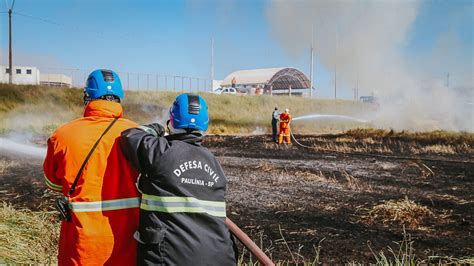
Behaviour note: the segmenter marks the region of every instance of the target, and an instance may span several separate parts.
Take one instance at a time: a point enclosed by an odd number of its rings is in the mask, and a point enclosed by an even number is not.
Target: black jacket
[[[177,134],[164,137],[164,128],[158,124],[153,124],[143,127],[126,130],[122,133],[121,146],[125,155],[142,174],[138,182],[138,187],[142,194],[139,228],[135,235],[138,245],[138,265],[235,265],[237,255],[233,237],[224,222],[225,216],[225,200],[226,178],[222,169],[215,157],[205,148],[201,146],[202,136],[195,134]]]

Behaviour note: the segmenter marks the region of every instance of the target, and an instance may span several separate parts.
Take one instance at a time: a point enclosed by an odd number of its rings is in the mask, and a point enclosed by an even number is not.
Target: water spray
[[[41,158],[45,158],[46,154],[46,148],[43,148],[32,145],[20,143],[11,140],[6,138],[1,138],[0,136],[0,150],[4,150],[8,152],[13,153],[32,156],[32,157]]]
[[[293,119],[293,121],[304,120],[317,120],[315,119],[322,120],[326,119],[329,120],[349,121],[350,121],[362,123],[368,123],[369,121],[352,117],[343,115],[339,115],[321,114],[312,114],[310,115],[300,116]]]
[[[293,121],[304,120],[332,120],[347,121],[351,121],[361,123],[368,123],[369,121],[352,117],[343,115],[320,114],[312,114],[310,115],[300,116],[293,119],[292,118]],[[290,133],[291,137],[294,141],[296,143],[300,146],[305,148],[314,149],[314,147],[309,146],[302,144],[298,142],[294,135],[292,130],[290,128]]]

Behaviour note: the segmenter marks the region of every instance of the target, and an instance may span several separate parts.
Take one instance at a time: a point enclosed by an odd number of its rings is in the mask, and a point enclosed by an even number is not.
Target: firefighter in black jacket
[[[197,95],[181,94],[176,99],[170,110],[170,119],[167,123],[169,135],[164,136],[165,130],[161,125],[156,123],[123,131],[120,143],[125,155],[141,173],[137,186],[142,194],[140,213],[139,228],[134,237],[138,242],[137,261],[138,265],[235,265],[237,254],[234,239],[224,222],[226,215],[225,199],[226,177],[218,161],[201,143],[209,122],[207,104],[203,98]]]

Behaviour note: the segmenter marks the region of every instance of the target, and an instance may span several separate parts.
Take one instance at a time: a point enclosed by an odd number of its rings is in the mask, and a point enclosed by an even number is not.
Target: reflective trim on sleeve
[[[158,133],[153,129],[149,127],[145,126],[139,126],[138,128],[146,132],[155,136],[156,137],[158,137]]]
[[[226,209],[225,202],[217,201],[209,201],[201,200],[191,197],[163,197],[151,195],[143,194],[141,203],[140,208],[144,210],[151,211],[155,211],[169,213],[206,213],[213,216],[222,217],[226,217]]]
[[[62,185],[58,185],[51,182],[46,176],[47,175],[44,175],[45,183],[46,184],[48,188],[52,189],[52,190],[61,192],[62,190]]]
[[[103,211],[116,210],[134,208],[138,208],[140,204],[140,200],[137,196],[133,198],[128,198],[112,200],[99,201],[87,202],[70,202],[69,204],[73,212],[96,212]]]

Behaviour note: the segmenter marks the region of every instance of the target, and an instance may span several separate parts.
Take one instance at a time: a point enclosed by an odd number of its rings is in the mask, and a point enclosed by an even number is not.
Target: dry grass
[[[47,212],[34,212],[27,210],[17,210],[3,202],[3,207],[0,208],[0,262],[4,263],[27,264],[56,264],[57,243],[59,232],[59,224],[54,214]]]
[[[357,153],[377,153],[390,155],[393,154],[414,154],[418,155],[429,154],[448,155],[452,156],[467,155],[474,155],[474,133],[460,133],[440,131],[417,133],[398,132],[390,130],[360,129],[354,129],[345,133],[322,135],[308,139],[312,142],[312,146],[318,151],[324,152]],[[296,138],[306,138],[301,135]]]
[[[357,178],[350,174],[345,171],[343,171],[342,174],[346,180],[345,186],[350,189],[352,190],[361,191],[372,192],[373,190],[372,186],[366,182],[363,181],[358,178]]]
[[[434,214],[430,211],[428,207],[418,204],[412,201],[405,197],[404,199],[395,201],[396,200],[392,200],[386,201],[380,204],[376,205],[369,211],[368,216],[369,221],[376,221],[381,222],[384,224],[397,224],[401,226],[407,226],[408,228],[415,229],[419,228],[421,225],[425,223],[430,219],[434,217]]]
[[[261,171],[268,172],[276,170],[278,167],[271,163],[263,161],[264,162],[260,162],[256,165],[252,167],[253,169]]]
[[[0,264],[56,264],[57,248],[57,242],[59,231],[59,224],[56,219],[55,214],[48,212],[34,212],[27,210],[16,210],[3,202],[3,206],[0,210]],[[431,256],[425,259],[416,259],[414,255],[414,242],[408,234],[404,233],[404,239],[400,242],[396,242],[396,248],[388,246],[388,254],[383,250],[376,252],[372,251],[377,265],[406,265],[441,264],[445,263],[452,264],[468,264],[472,265],[474,262],[474,257],[455,258],[446,256]],[[320,240],[318,244],[314,246],[314,255],[310,258],[306,258],[300,255],[301,244],[295,251],[290,248],[285,238],[284,230],[280,228],[280,232],[281,238],[274,241],[267,239],[261,234],[257,243],[271,258],[271,253],[273,249],[272,244],[286,245],[290,259],[286,261],[277,261],[275,265],[321,265],[324,261],[324,257],[320,256],[323,249],[323,244],[324,238]],[[238,265],[262,265],[253,258],[246,259],[248,252],[244,249],[240,255]],[[311,235],[315,232],[306,231],[302,232],[289,232],[286,234],[303,233]],[[410,207],[409,210],[420,209],[419,205]],[[361,265],[356,262],[348,262],[349,265]],[[401,205],[414,205],[410,201]],[[268,242],[271,244],[263,244]]]
[[[352,129],[347,131],[345,134],[356,138],[371,138],[378,139],[388,137],[404,139],[422,140],[439,141],[455,141],[474,142],[474,134],[467,132],[454,132],[450,131],[438,130],[423,132],[396,131],[389,129],[360,128],[356,129]]]
[[[323,176],[325,175],[320,174],[316,174],[308,171],[297,171],[293,174],[299,179],[300,179],[311,182],[314,181],[322,182],[326,182],[331,181]]]
[[[0,175],[1,175],[7,172],[10,168],[14,167],[18,167],[19,165],[19,163],[17,162],[4,159],[0,159]]]
[[[451,145],[448,145],[437,144],[433,145],[429,145],[422,147],[421,147],[418,149],[422,152],[420,153],[428,153],[447,154],[455,154],[456,152],[455,148]]]

